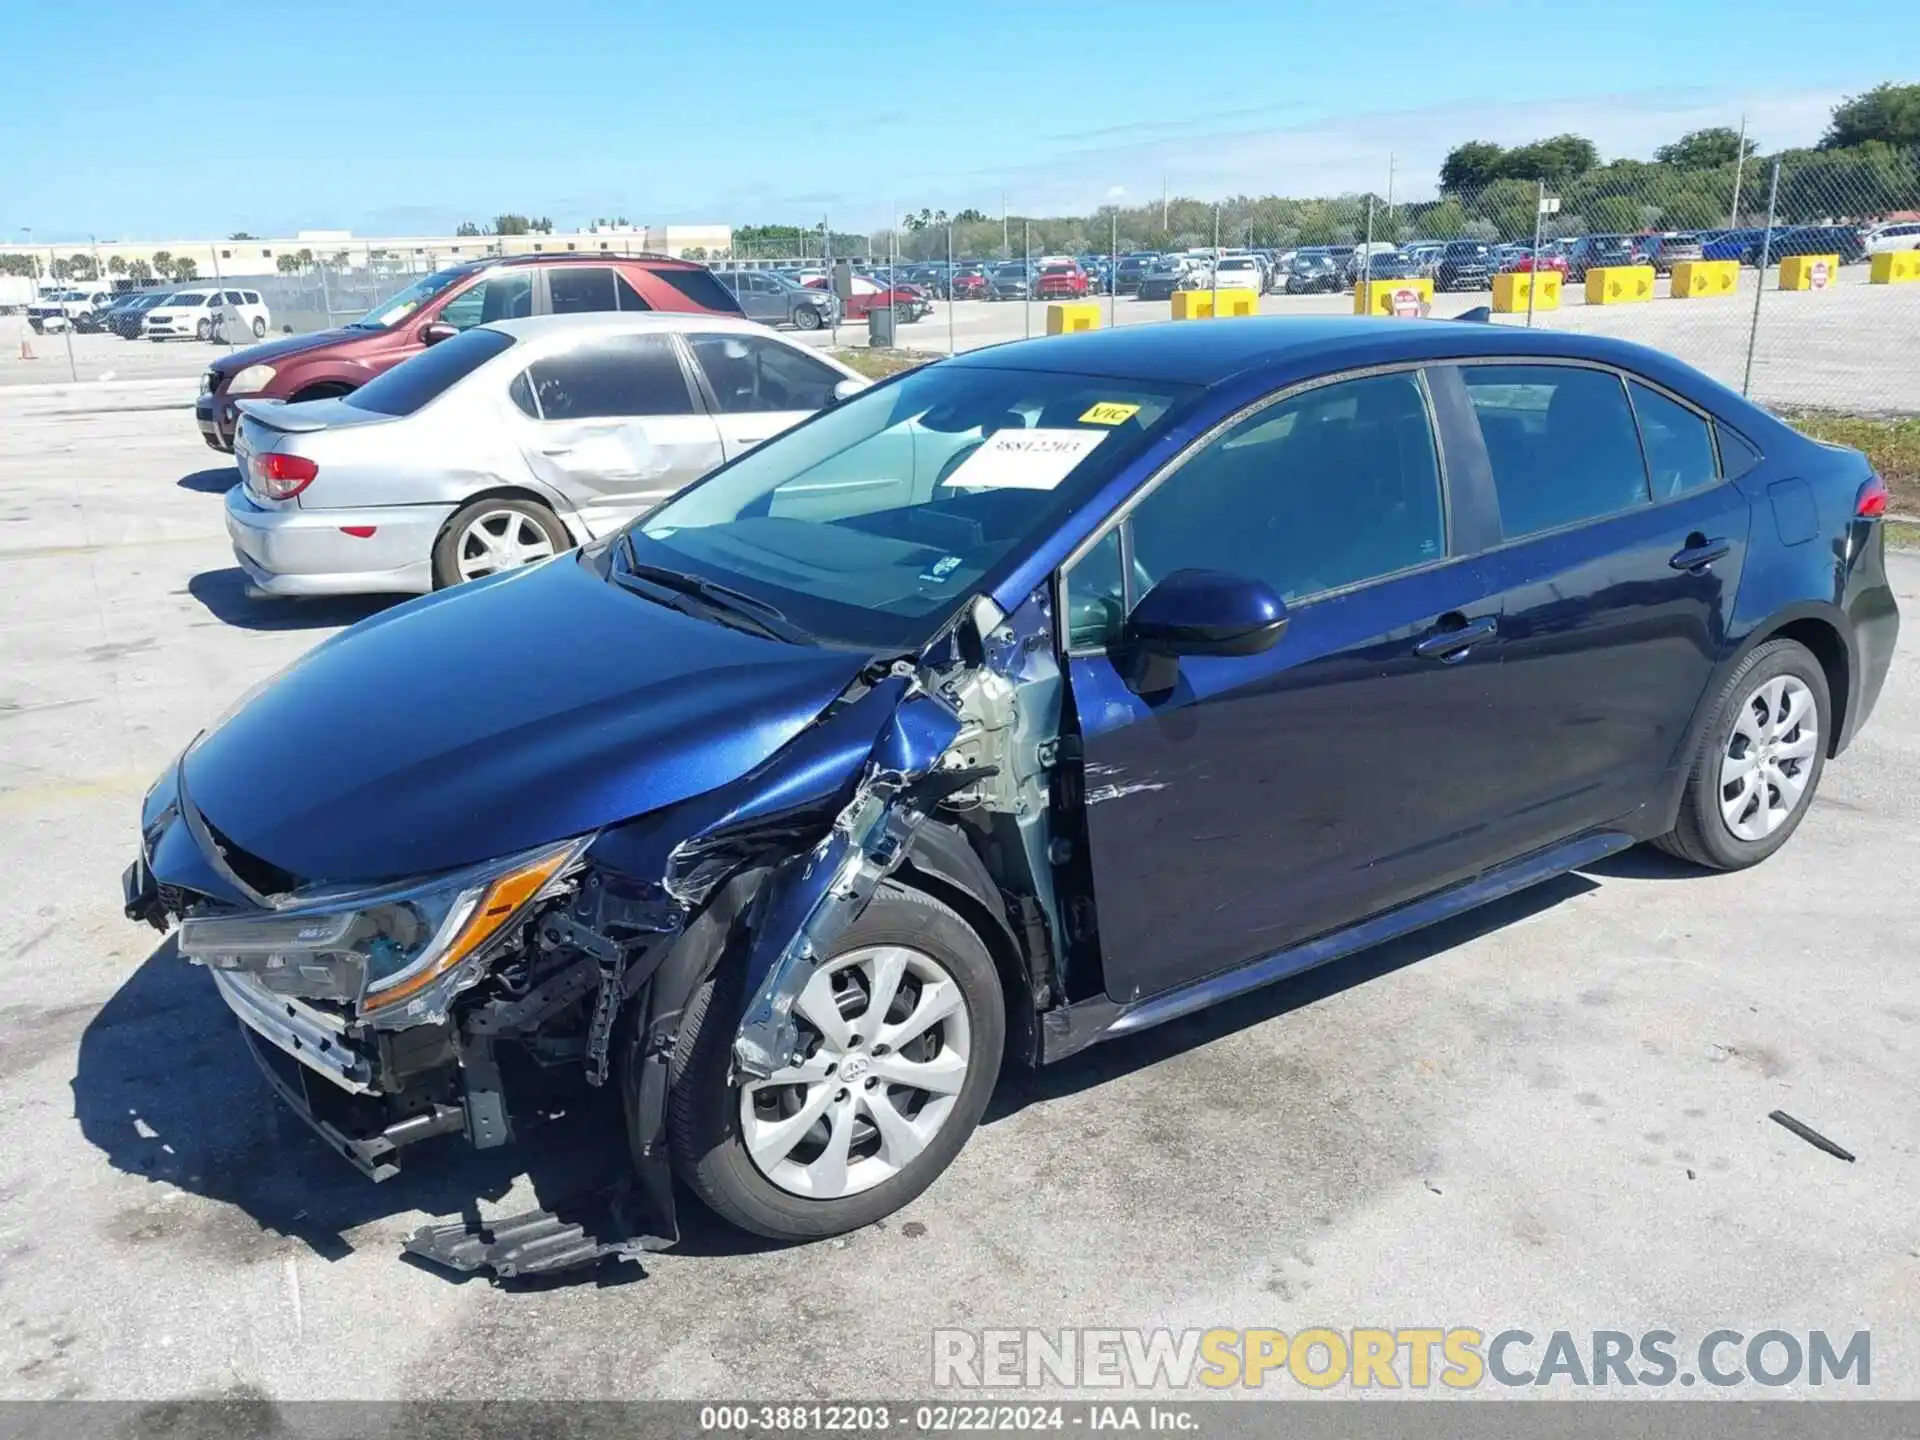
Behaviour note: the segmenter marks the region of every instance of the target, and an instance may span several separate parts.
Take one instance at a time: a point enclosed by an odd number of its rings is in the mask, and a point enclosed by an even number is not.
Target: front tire
[[[210,341],[213,334],[213,326],[210,319],[202,319],[197,323],[195,333],[197,339],[203,342]]]
[[[796,329],[803,331],[816,331],[821,328],[823,321],[819,310],[809,305],[802,305],[794,311],[793,319]]]
[[[1761,862],[1783,846],[1810,807],[1823,770],[1831,722],[1831,701],[1825,673],[1816,658],[1798,642],[1776,638],[1755,648],[1722,686],[1688,778],[1675,829],[1653,843],[1667,853],[1712,870],[1737,870]]]
[[[815,972],[795,1011],[801,1038],[800,1057],[766,1081],[741,1082],[733,1069],[732,1042],[747,1000],[740,965],[729,964],[702,985],[688,1006],[671,1064],[668,1134],[676,1171],[710,1208],[735,1226],[769,1238],[796,1241],[832,1236],[870,1224],[913,1200],[946,1169],[974,1130],[994,1088],[1005,1042],[1005,1004],[993,960],[975,931],[948,906],[922,892],[888,882]]]

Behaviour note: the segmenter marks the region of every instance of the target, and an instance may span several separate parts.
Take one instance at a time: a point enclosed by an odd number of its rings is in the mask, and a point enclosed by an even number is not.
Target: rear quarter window
[[[514,345],[513,337],[497,330],[478,328],[462,332],[412,357],[354,391],[348,400],[354,407],[393,416],[411,416],[489,360]]]
[[[651,280],[669,287],[698,308],[708,311],[731,314],[743,314],[737,297],[707,270],[662,269],[649,272]]]

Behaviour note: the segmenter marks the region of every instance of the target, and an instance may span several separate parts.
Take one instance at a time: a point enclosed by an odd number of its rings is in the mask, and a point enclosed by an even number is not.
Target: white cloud
[[[1079,213],[1127,194],[1159,193],[1164,183],[1174,194],[1208,199],[1239,194],[1331,195],[1386,188],[1391,155],[1397,198],[1432,197],[1441,160],[1454,145],[1473,138],[1513,145],[1568,131],[1592,138],[1604,158],[1650,158],[1655,147],[1694,129],[1748,120],[1749,132],[1767,150],[1813,144],[1845,92],[1833,88],[1750,93],[1705,88],[1638,92],[1521,102],[1466,102],[1417,110],[1336,116],[1280,127],[1224,129],[1138,143],[1065,149],[1002,172],[947,176],[959,203],[984,204],[1005,190],[1014,209],[1032,214]]]

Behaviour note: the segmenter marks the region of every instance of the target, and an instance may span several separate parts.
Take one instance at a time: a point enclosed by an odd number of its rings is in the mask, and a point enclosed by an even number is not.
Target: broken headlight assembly
[[[479,980],[529,909],[564,886],[592,837],[584,836],[424,880],[370,889],[297,896],[283,909],[187,918],[179,927],[179,950],[187,959],[217,969],[247,972],[269,990],[293,996],[351,1004],[362,1018],[383,1026],[408,1026],[442,1018],[452,997]]]

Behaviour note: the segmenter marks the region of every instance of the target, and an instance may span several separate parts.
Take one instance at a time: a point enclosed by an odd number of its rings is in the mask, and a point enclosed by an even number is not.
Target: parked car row
[[[185,338],[207,341],[220,338],[237,343],[247,338],[263,339],[271,324],[270,310],[257,290],[210,285],[174,289],[154,287],[142,288],[80,287],[46,294],[27,308],[28,322],[36,333],[57,333],[69,327],[77,333],[112,333],[126,339],[147,338],[156,341]]]

